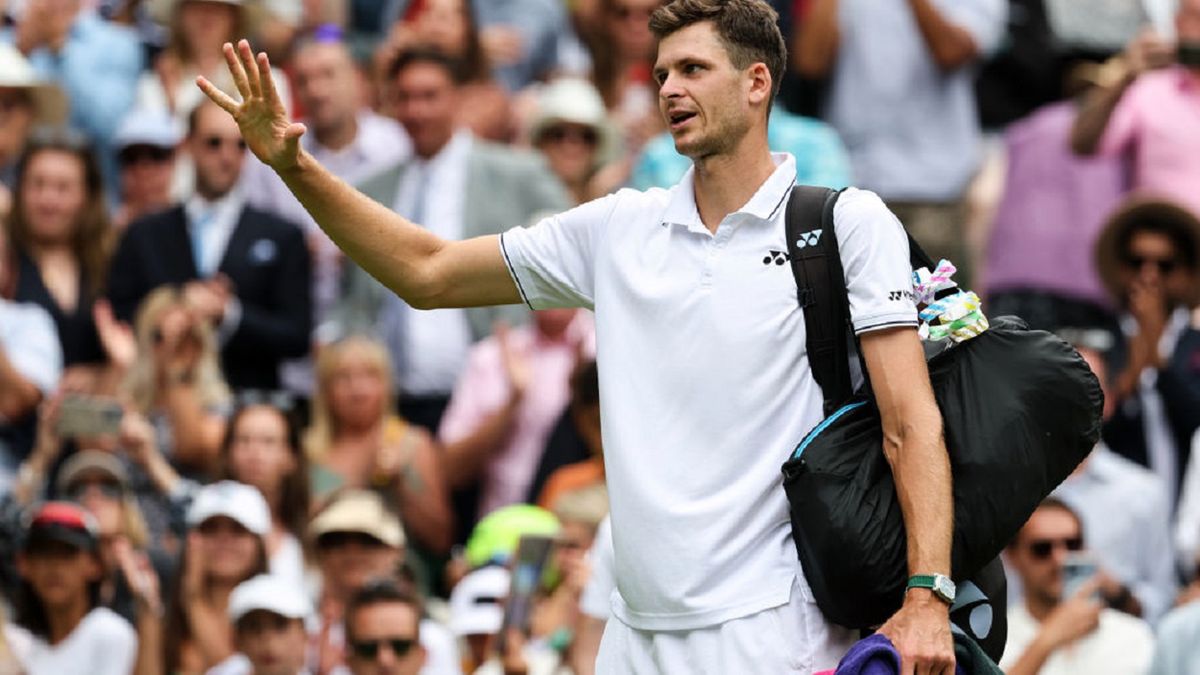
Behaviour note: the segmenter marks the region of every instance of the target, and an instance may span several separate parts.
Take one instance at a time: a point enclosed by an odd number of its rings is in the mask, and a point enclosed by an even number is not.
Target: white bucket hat
[[[67,97],[56,84],[40,79],[27,59],[11,44],[0,42],[0,88],[26,88],[32,90],[32,96],[36,113],[36,123],[40,125],[55,126],[62,125],[67,120],[68,106]]]
[[[536,109],[530,126],[529,135],[531,142],[535,143],[548,128],[561,123],[568,123],[590,127],[598,134],[596,164],[601,165],[616,157],[618,150],[618,135],[609,120],[606,108],[598,91],[589,81],[577,78],[560,78],[543,86],[538,94]]]

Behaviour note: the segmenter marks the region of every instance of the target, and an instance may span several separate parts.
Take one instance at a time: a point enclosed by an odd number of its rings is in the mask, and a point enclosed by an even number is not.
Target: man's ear
[[[756,62],[747,69],[746,74],[749,86],[748,90],[749,102],[755,106],[764,104],[769,105],[773,87],[773,80],[768,67],[762,62]]]

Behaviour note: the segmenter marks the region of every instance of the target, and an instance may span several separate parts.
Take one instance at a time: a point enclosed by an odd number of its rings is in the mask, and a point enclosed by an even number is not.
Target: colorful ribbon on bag
[[[926,305],[919,313],[919,335],[922,340],[941,341],[947,339],[960,343],[977,336],[988,329],[989,325],[986,317],[982,311],[980,298],[973,292],[962,290],[937,300],[937,292],[958,286],[951,278],[957,270],[948,260],[942,259],[931,273],[926,267],[913,272],[914,286],[914,295],[919,305]]]

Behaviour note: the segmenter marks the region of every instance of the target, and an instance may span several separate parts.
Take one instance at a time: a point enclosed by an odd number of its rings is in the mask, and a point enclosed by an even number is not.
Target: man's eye
[[[684,66],[683,70],[685,74],[693,74],[700,71],[703,68],[697,64],[689,64]]]

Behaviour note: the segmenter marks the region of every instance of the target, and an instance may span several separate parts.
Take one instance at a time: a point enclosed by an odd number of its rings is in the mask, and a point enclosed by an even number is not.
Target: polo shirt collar
[[[796,181],[796,165],[794,157],[788,153],[772,153],[772,159],[776,165],[776,169],[759,188],[749,201],[735,212],[752,216],[762,221],[770,221],[775,217]],[[675,225],[685,227],[692,231],[709,233],[699,216],[695,200],[694,187],[694,166],[691,166],[675,187],[662,219],[664,225]]]

